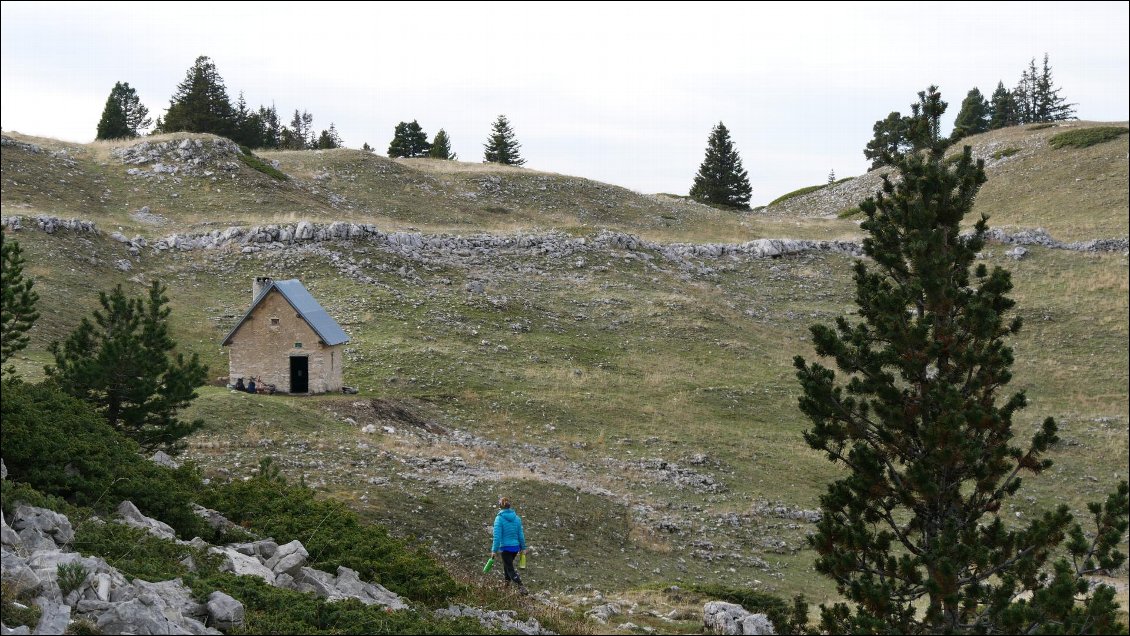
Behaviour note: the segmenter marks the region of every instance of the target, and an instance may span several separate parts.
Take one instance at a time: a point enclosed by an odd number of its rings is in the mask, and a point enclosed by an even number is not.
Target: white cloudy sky
[[[1011,88],[1030,59],[1049,53],[1055,81],[1083,120],[1128,120],[1129,3],[705,3],[234,3],[2,3],[0,122],[4,130],[83,142],[91,140],[110,88],[117,81],[129,81],[154,116],[163,113],[176,86],[199,54],[213,58],[233,100],[242,90],[251,106],[274,103],[286,121],[296,108],[310,111],[319,130],[333,122],[350,148],[367,142],[383,154],[399,121],[416,119],[430,135],[444,127],[462,161],[480,161],[491,123],[499,113],[509,117],[530,168],[583,176],[647,192],[686,192],[701,161],[711,126],[724,121],[750,175],[755,206],[796,188],[823,182],[832,168],[840,178],[866,170],[862,151],[874,122],[893,110],[907,112],[918,91],[935,82],[950,105],[950,122],[970,87],[989,95],[1001,79]]]

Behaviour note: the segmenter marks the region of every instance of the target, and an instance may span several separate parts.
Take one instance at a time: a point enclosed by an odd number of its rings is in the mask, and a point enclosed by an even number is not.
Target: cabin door
[[[309,393],[309,366],[308,364],[309,358],[305,356],[294,356],[290,358],[290,393]]]

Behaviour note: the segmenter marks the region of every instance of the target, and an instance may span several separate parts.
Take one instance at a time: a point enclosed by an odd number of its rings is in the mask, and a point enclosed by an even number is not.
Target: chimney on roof
[[[255,277],[253,283],[253,289],[252,302],[254,303],[264,291],[270,287],[273,281],[272,277]]]

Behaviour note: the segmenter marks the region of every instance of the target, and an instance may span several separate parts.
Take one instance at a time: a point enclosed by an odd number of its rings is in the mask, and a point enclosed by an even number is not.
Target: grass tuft
[[[248,148],[240,146],[242,152],[239,156],[240,160],[246,165],[251,168],[269,176],[274,179],[280,181],[286,181],[289,177],[285,174],[264,161],[254,154]]]
[[[1056,149],[1065,148],[1073,148],[1082,149],[1115,139],[1130,132],[1129,128],[1123,127],[1102,126],[1072,130],[1055,135],[1048,140],[1049,145]]]

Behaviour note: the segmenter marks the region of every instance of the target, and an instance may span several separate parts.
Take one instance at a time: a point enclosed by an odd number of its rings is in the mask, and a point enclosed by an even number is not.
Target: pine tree
[[[865,158],[872,161],[870,168],[875,169],[888,164],[888,157],[900,154],[909,149],[907,134],[909,123],[909,118],[903,116],[897,111],[893,111],[884,119],[876,121],[873,127],[874,136],[866,145],[864,151]]]
[[[721,121],[713,128],[709,137],[705,157],[695,177],[689,194],[694,200],[704,203],[744,209],[748,209],[751,196],[751,188],[747,172],[743,168],[741,160],[730,139],[729,132]]]
[[[141,104],[135,90],[128,83],[116,82],[110,93],[97,128],[96,139],[110,139],[131,138],[139,136],[152,122],[148,115],[148,109]]]
[[[1014,94],[1004,87],[1003,82],[998,82],[998,86],[991,98],[989,129],[994,130],[1019,124],[1019,108],[1016,102]]]
[[[262,106],[257,110],[250,110],[241,91],[234,110],[233,141],[250,149],[269,147],[267,123],[264,119],[266,111]],[[277,124],[277,114],[275,120]]]
[[[393,139],[390,143],[388,154],[389,158],[402,157],[412,158],[427,156],[430,146],[427,140],[427,135],[417,121],[413,119],[411,123],[401,121],[395,128]]]
[[[967,136],[981,133],[988,130],[991,111],[989,104],[977,87],[973,87],[962,102],[961,108],[956,118],[953,131],[950,140],[955,141]]]
[[[1030,61],[1028,68],[1023,71],[1021,78],[1013,93],[1018,109],[1018,124],[1049,122],[1074,119],[1074,104],[1069,104],[1059,93],[1060,89],[1054,86],[1048,55],[1045,53],[1042,69],[1037,69],[1034,57]]]
[[[117,101],[112,94],[107,101],[96,131],[96,139],[100,140],[109,139],[120,139],[133,137],[127,123],[125,114],[118,100]]]
[[[1075,118],[1074,104],[1066,103],[1066,99],[1059,96],[1060,89],[1055,87],[1052,78],[1048,54],[1045,53],[1040,74],[1035,81],[1035,107],[1036,121],[1047,122],[1067,120]]]
[[[1008,271],[974,263],[985,242],[988,221],[982,216],[969,235],[961,235],[961,224],[986,178],[982,161],[974,161],[968,145],[955,163],[942,162],[946,141],[934,134],[923,151],[890,155],[901,176],[897,183],[884,175],[881,192],[859,205],[866,215],[864,251],[871,260],[855,262],[856,301],[862,321],[852,324],[845,318],[811,328],[816,354],[833,360],[847,379],[837,383],[836,372],[798,356],[795,362],[803,392],[799,406],[814,426],[803,435],[810,446],[846,468],[848,475],[831,484],[820,500],[823,515],[810,542],[817,553],[816,570],[832,579],[847,602],[822,607],[822,630],[831,633],[1035,633],[1044,625],[1058,633],[1119,631],[1112,589],[1100,587],[1079,603],[1074,598],[1088,589],[1079,572],[1089,566],[1118,567],[1125,559],[1106,542],[1086,542],[1065,505],[1037,517],[1023,527],[1009,528],[993,513],[1020,488],[1019,472],[1040,473],[1052,464],[1041,456],[1056,442],[1056,424],[1050,417],[1024,448],[1013,446],[1012,416],[1027,404],[1022,391],[998,404],[998,391],[1010,381],[1013,355],[1004,338],[1020,331],[1020,319],[1006,319],[1015,304],[1007,295],[1013,286]],[[1121,535],[1127,524],[1128,491],[1125,481],[1104,505],[1094,508],[1100,536]],[[1049,576],[1045,566],[1066,534],[1075,537],[1066,546],[1080,568],[1060,559]],[[934,89],[926,99],[926,130],[936,130],[943,104]],[[1034,592],[1029,600],[1017,600],[1024,592]]]
[[[268,108],[261,106],[258,111],[258,115],[262,125],[261,134],[261,147],[265,148],[276,149],[280,147],[282,127],[274,104]]]
[[[110,425],[137,441],[143,449],[150,452],[160,449],[170,453],[179,452],[183,447],[183,438],[202,426],[200,420],[188,422],[177,419],[176,414],[197,396],[195,389],[205,381],[207,370],[200,362],[196,353],[187,359],[180,353],[172,355],[177,343],[169,336],[168,319],[170,313],[164,287],[155,280],[149,289],[148,298],[127,298],[120,284],[110,294],[100,293],[101,310],[94,310],[93,321],[85,318],[63,343],[53,342],[49,348],[55,359],[55,366],[46,367],[46,374],[65,392],[95,405]]]
[[[441,128],[436,134],[428,152],[429,157],[448,160],[457,160],[457,155],[451,149],[450,140],[445,130]]]
[[[831,169],[827,177],[827,184],[830,185],[834,184],[836,180],[834,169]]]
[[[207,56],[200,56],[188,70],[184,79],[177,87],[161,125],[161,132],[183,131],[214,134],[231,138],[235,131],[235,111],[230,101],[222,78],[219,74],[214,63]]]
[[[312,123],[313,115],[306,111],[300,111],[296,108],[289,126],[282,129],[280,137],[280,147],[289,150],[304,150],[313,147],[316,141],[313,135]]]
[[[321,132],[315,145],[317,149],[332,149],[342,147],[342,141],[336,129],[335,125],[331,122],[330,128]]]
[[[364,142],[362,147],[361,150],[365,152],[371,153],[375,151],[374,150],[367,142]]]
[[[522,145],[518,142],[507,118],[500,114],[492,126],[492,132],[485,145],[484,162],[520,166],[525,164],[525,159],[521,158],[519,152]]]
[[[34,324],[39,315],[35,308],[39,295],[32,289],[35,282],[23,276],[23,267],[25,263],[18,241],[11,239],[5,239],[5,234],[0,231],[0,365],[4,364],[11,356],[25,348],[29,342],[28,332]],[[4,375],[15,375],[14,366],[2,369]]]
[[[873,126],[874,138],[865,146],[864,153],[865,157],[872,160],[871,169],[894,164],[894,159],[901,155],[925,150],[938,143],[940,132],[938,128],[940,114],[947,108],[947,103],[942,100],[937,86],[930,86],[927,90],[918,92],[918,101],[911,104],[911,115],[903,116],[897,111],[891,112],[885,119],[877,121]]]

